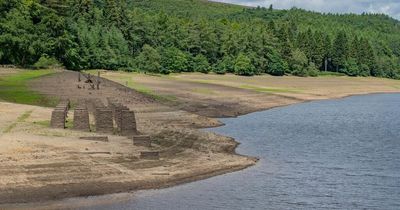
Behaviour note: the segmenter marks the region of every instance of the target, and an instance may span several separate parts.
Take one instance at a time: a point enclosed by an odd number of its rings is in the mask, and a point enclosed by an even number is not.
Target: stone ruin
[[[140,157],[141,159],[154,160],[159,160],[160,158],[160,153],[157,151],[143,151],[141,152],[140,153]]]
[[[78,105],[79,106],[75,107],[74,114],[73,129],[81,131],[90,131],[89,114],[86,104],[82,103],[78,103]]]
[[[50,125],[53,128],[65,129],[65,124],[70,106],[70,104],[69,100],[62,100],[52,112]]]
[[[113,134],[116,133],[123,136],[133,136],[138,134],[136,123],[135,115],[134,111],[129,110],[129,108],[121,104],[108,99],[108,106],[104,105],[101,100],[97,99],[95,100],[91,100],[90,103],[84,100],[78,101],[78,105],[75,107],[74,114],[73,129],[81,131],[90,131],[90,126],[88,104],[92,111],[96,128],[96,132],[101,133]],[[51,123],[51,127],[65,129],[65,124],[70,106],[70,102],[68,100],[64,100],[53,110],[52,114]],[[115,123],[116,129],[113,128]]]
[[[150,136],[146,135],[135,135],[137,136],[133,136],[133,144],[136,146],[138,146],[151,147],[151,141]]]
[[[135,116],[134,112],[129,110],[122,110],[121,113],[121,119],[120,134],[124,136],[127,136],[136,135],[137,133],[136,123]]]
[[[138,135],[136,124],[135,113],[125,106],[121,104],[108,99],[108,107],[105,106],[99,99],[91,101],[91,109],[93,112],[95,118],[96,132],[101,133],[107,133],[114,134],[114,123],[115,123],[117,133],[123,136],[130,136],[133,140],[133,144],[136,146],[151,147],[151,140],[149,135]],[[89,132],[90,128],[89,113],[86,101],[79,101],[74,110],[74,114],[73,129],[76,130]],[[52,112],[51,121],[51,127],[55,128],[66,129],[65,124],[70,106],[70,100],[62,100]],[[140,159],[153,160],[160,160],[160,153],[157,151],[140,151]],[[101,137],[81,137],[82,140],[108,141],[108,136],[103,136]]]
[[[79,72],[78,75],[78,81],[80,84],[81,80],[81,78],[84,78],[84,83],[89,85],[89,89],[95,90],[95,86],[96,86],[98,91],[100,88],[101,79],[100,78],[100,73],[99,71],[97,77],[94,76],[89,73],[90,74],[84,74],[86,73]],[[82,87],[79,83],[77,86],[79,90],[80,89],[82,88],[85,89],[85,88],[84,84]]]
[[[138,134],[136,124],[136,120],[134,111],[130,111],[129,108],[121,104],[108,99],[108,103],[110,108],[111,108],[115,124],[116,124],[118,133],[123,136],[131,136],[136,135]]]
[[[97,108],[95,112],[95,118],[96,128],[96,132],[103,133],[108,133],[112,134],[114,132],[113,119],[112,111],[110,109],[106,108]]]

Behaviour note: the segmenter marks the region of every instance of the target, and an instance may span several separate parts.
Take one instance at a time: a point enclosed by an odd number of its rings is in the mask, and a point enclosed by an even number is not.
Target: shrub
[[[252,60],[242,53],[240,53],[236,59],[235,66],[234,65],[235,74],[245,76],[253,76],[254,74],[254,67],[251,61]]]
[[[168,48],[162,48],[160,49],[162,57],[162,61],[161,64],[164,69],[164,71],[173,72],[187,72],[189,67],[189,62],[188,55],[179,49],[174,47],[170,47]]]
[[[137,66],[141,71],[159,73],[161,69],[160,61],[161,63],[161,58],[158,52],[154,48],[149,45],[145,44],[142,49],[141,53],[136,57]]]
[[[37,69],[43,69],[54,68],[58,68],[62,67],[62,63],[61,65],[59,61],[53,57],[49,57],[48,55],[44,54],[39,58],[39,59],[33,66]]]
[[[208,73],[210,69],[210,66],[208,61],[206,57],[202,54],[199,54],[193,58],[192,64],[193,70],[197,72]]]
[[[219,60],[219,61],[214,67],[214,72],[218,74],[224,74],[228,72],[234,73],[234,62],[232,58],[228,56],[224,56],[223,59]]]
[[[267,73],[276,76],[282,76],[285,74],[285,70],[289,69],[287,64],[277,52],[273,50],[273,51],[268,54],[268,60],[269,60],[267,69],[265,73]]]
[[[313,77],[317,77],[319,72],[316,66],[313,62],[310,62],[310,63],[307,68],[307,75]]]

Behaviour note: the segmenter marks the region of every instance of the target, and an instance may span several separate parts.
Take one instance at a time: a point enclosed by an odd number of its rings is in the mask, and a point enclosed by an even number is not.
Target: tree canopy
[[[11,64],[27,67],[60,64],[71,70],[92,69],[125,70],[164,73],[193,71],[207,73],[211,71],[221,74],[229,72],[241,75],[253,75],[265,73],[278,76],[289,74],[301,76],[313,76],[324,70],[344,73],[351,76],[372,76],[400,79],[400,22],[388,16],[380,14],[323,14],[294,8],[289,10],[275,10],[272,5],[268,8],[254,8],[197,0],[31,0],[0,0],[0,64]]]

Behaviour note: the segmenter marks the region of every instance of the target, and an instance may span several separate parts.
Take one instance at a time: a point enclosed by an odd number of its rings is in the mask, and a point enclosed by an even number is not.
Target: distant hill
[[[314,76],[325,70],[344,73],[351,76],[371,76],[400,78],[400,22],[386,15],[378,14],[323,14],[294,8],[289,10],[276,10],[272,8],[257,8],[200,0],[39,0],[30,1],[10,0],[0,2],[0,52],[0,63],[32,66],[36,63],[57,60],[70,69],[85,69],[90,68],[119,69],[165,73],[173,72],[190,71],[225,73],[230,72],[242,75],[251,75],[265,73],[276,75],[291,74],[301,76]]]

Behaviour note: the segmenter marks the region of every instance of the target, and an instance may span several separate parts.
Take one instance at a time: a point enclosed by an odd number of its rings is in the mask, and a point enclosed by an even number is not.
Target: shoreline
[[[129,183],[118,182],[112,183],[91,183],[82,186],[81,182],[78,187],[73,185],[67,186],[62,185],[60,186],[55,186],[45,187],[40,190],[42,192],[34,195],[38,197],[31,197],[27,200],[24,199],[19,202],[13,202],[0,204],[0,207],[8,209],[52,209],[51,205],[54,205],[67,199],[79,199],[94,196],[102,196],[117,195],[123,193],[128,193],[131,195],[138,191],[145,190],[152,190],[163,189],[179,185],[202,180],[221,175],[244,170],[257,164],[259,158],[251,157],[245,155],[236,153],[236,149],[241,144],[235,140],[237,144],[232,154],[252,159],[255,163],[245,166],[240,166],[228,168],[222,168],[210,171],[211,172],[195,173],[192,175],[166,181],[162,181],[142,184],[133,182]],[[363,96],[379,94],[400,94],[400,92],[370,92],[372,93],[358,94],[354,94],[346,96],[320,100],[311,100],[265,109],[233,117],[227,117],[230,118],[235,118],[254,113],[266,111],[271,109],[295,105],[298,104],[318,101],[342,99],[357,96]],[[53,195],[71,190],[80,190],[86,188],[86,192],[77,192],[82,195],[75,197],[71,197],[66,194],[60,197]],[[16,194],[23,193],[27,193],[22,190],[19,192],[15,192]],[[52,192],[51,196],[47,193],[51,191]],[[98,188],[99,185],[102,185],[101,189]],[[30,201],[37,199],[40,201]],[[74,207],[65,207],[69,209]],[[50,205],[50,208],[45,207]],[[215,126],[218,127],[225,125]]]
[[[175,138],[180,139],[191,138],[188,146],[186,142],[175,142],[183,152],[178,152],[182,157],[177,158],[173,155],[165,155],[165,161],[169,162],[174,161],[178,161],[182,164],[193,164],[199,168],[184,168],[178,167],[169,169],[172,171],[178,170],[175,175],[166,177],[153,175],[134,181],[129,177],[117,182],[113,182],[109,180],[94,180],[86,182],[82,182],[61,184],[48,184],[41,187],[19,187],[8,189],[4,192],[0,192],[0,197],[3,202],[0,204],[0,208],[28,208],[28,205],[36,205],[45,204],[49,202],[58,202],[68,198],[76,198],[100,195],[107,195],[126,192],[134,193],[139,190],[168,188],[168,187],[209,178],[215,176],[242,170],[256,164],[258,159],[235,153],[236,149],[240,143],[231,138],[213,134],[207,131],[199,131],[200,128],[208,128],[224,126],[218,119],[187,113],[177,116],[175,111],[174,115],[170,115],[166,118],[167,122],[173,124],[166,127],[166,133],[159,132],[157,137],[167,141],[171,135],[167,132],[177,133]],[[274,106],[268,105],[263,108],[247,107],[247,113],[242,110],[236,113],[234,108],[229,112],[238,114],[227,117],[221,112],[222,118],[234,118],[252,113],[259,112],[281,107],[321,100],[332,100],[361,95],[380,94],[393,94],[400,93],[400,89],[395,91],[374,91],[359,93],[350,93],[339,97],[327,96],[323,99],[319,98],[306,100],[300,99],[289,101],[283,101],[280,105],[278,100]],[[153,124],[152,115],[160,116],[170,112],[159,112],[164,106],[157,105],[152,113],[151,111],[139,109],[139,118],[150,119],[150,122],[144,121],[142,129],[147,133],[155,133],[159,128],[160,124]],[[182,130],[182,125],[190,124],[192,129]],[[50,110],[43,110],[44,115],[48,115]],[[193,163],[192,160],[202,159],[199,163]],[[215,165],[208,165],[203,163],[210,161]],[[131,106],[135,106],[144,100],[140,100]],[[177,117],[172,120],[169,118],[172,116]],[[149,102],[145,99],[144,103],[155,103]],[[223,111],[223,107],[216,107]],[[128,99],[126,103],[132,103]],[[198,124],[192,124],[189,122],[195,122]],[[179,123],[178,127],[173,123]],[[77,141],[70,144],[78,144]],[[273,96],[279,98],[284,96],[278,96]],[[189,119],[184,120],[182,119],[189,117]],[[151,171],[146,173],[151,175]],[[132,168],[136,170],[143,170],[139,169]],[[172,150],[172,154],[176,152]],[[79,155],[79,157],[87,157]],[[129,164],[137,164],[134,162]],[[116,84],[110,87],[115,87]],[[126,166],[135,167],[131,165]]]

